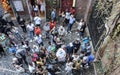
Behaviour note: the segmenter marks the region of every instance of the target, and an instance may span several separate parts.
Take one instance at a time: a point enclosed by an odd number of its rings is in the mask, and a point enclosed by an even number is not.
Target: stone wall
[[[97,52],[96,51],[96,56],[97,60],[99,57],[101,64],[102,62],[101,68],[102,66],[103,72],[101,75],[103,74],[106,75],[119,75],[120,73],[120,68],[119,70],[120,66],[120,33],[119,35],[120,31],[120,1],[116,0],[113,0],[113,5],[112,10],[109,17],[107,17],[106,21],[105,19],[106,34],[105,39],[104,37],[103,41],[100,46]],[[100,69],[98,68],[97,67],[97,72],[99,72],[98,70]]]

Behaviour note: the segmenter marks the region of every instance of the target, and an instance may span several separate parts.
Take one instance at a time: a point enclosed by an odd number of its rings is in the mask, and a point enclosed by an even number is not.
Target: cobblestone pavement
[[[16,73],[12,64],[12,56],[10,56],[9,54],[6,56],[4,56],[0,58],[0,75],[30,75],[26,73],[18,74]],[[65,41],[65,43],[68,43],[73,41],[73,39],[79,37],[77,34],[77,32],[76,34],[74,30],[76,29],[76,25],[74,25],[72,31],[73,29],[73,32],[69,34],[68,34],[64,37],[63,38]],[[79,74],[82,75],[94,75],[94,71],[93,67],[91,68],[88,70],[88,69],[83,71],[83,74]],[[29,36],[24,33],[22,31],[21,33],[24,37],[28,37]],[[61,75],[65,75],[64,70],[64,65],[62,66],[63,72]],[[47,39],[44,39],[44,44],[45,44],[49,41]],[[31,43],[32,46],[34,43]],[[29,57],[28,60],[29,62]]]

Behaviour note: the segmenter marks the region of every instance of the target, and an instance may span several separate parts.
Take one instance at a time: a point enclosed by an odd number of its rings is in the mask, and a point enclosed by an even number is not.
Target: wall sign
[[[22,1],[18,0],[17,1],[13,1],[14,6],[17,12],[18,11],[24,11],[24,10],[23,6]]]

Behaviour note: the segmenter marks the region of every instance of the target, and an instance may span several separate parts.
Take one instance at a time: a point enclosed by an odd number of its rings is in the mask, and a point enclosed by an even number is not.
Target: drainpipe
[[[73,0],[72,8],[73,7],[75,7],[76,1],[77,0]]]
[[[32,17],[30,7],[28,1],[30,0],[26,0],[26,2],[28,10],[30,17],[31,22],[33,18]]]

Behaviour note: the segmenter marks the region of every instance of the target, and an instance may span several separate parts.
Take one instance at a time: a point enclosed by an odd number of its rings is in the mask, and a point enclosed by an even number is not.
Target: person
[[[49,54],[51,52],[52,44],[53,46],[52,42],[49,41],[48,43],[48,47],[47,50]]]
[[[71,75],[73,66],[73,62],[70,60],[72,59],[68,60],[68,61],[65,66],[65,70],[67,75]]]
[[[65,62],[66,58],[66,54],[65,50],[64,50],[61,48],[59,48],[56,53],[56,56],[59,62]]]
[[[23,60],[25,64],[28,65],[28,63],[26,59],[26,53],[25,49],[18,49],[16,52],[16,57],[23,59],[21,61],[23,64]]]
[[[73,25],[75,22],[75,20],[74,15],[71,15],[69,21],[68,27],[67,28],[67,32],[70,32],[71,34],[71,29]]]
[[[56,28],[56,23],[53,19],[50,23],[50,30],[54,30],[55,26]]]
[[[91,53],[88,57],[88,65],[90,66],[93,61],[94,63],[95,56]]]
[[[74,64],[72,71],[73,75],[80,75],[82,72],[80,68],[81,68],[81,63],[82,61],[81,60],[77,60]]]
[[[72,55],[73,61],[74,63],[78,61],[80,57],[78,54],[74,53]]]
[[[67,51],[67,54],[70,56],[73,52],[74,49],[73,44],[71,41],[66,47]]]
[[[51,13],[51,20],[56,21],[56,10],[54,8],[53,11]]]
[[[37,14],[34,18],[34,21],[36,26],[40,26],[41,24],[41,19]]]
[[[18,14],[16,18],[18,23],[19,25],[20,23],[20,16]]]
[[[39,46],[39,47],[45,45],[43,44],[42,35],[37,35],[35,38],[35,39],[37,42]]]
[[[26,21],[22,18],[20,18],[20,22],[19,23],[24,33],[26,33],[27,32],[25,22]]]
[[[33,45],[33,47],[32,52],[35,53],[39,53],[40,51],[37,45]]]
[[[4,26],[7,25],[7,21],[1,17],[3,17],[4,16],[0,16],[0,25]]]
[[[8,51],[9,49],[9,53],[11,53],[12,55],[16,55],[15,54],[17,50],[15,46],[10,45]]]
[[[82,21],[82,25],[80,29],[80,33],[81,39],[84,35],[84,31],[85,32],[86,25],[83,19]]]
[[[80,39],[78,38],[77,37],[73,43],[74,51],[74,53],[77,53],[79,49],[81,44],[80,43]]]
[[[71,7],[70,9],[70,13],[73,15],[75,15],[76,9],[75,11],[75,7]]]
[[[0,53],[1,55],[5,55],[5,52],[1,44],[0,45]]]
[[[26,71],[25,70],[22,66],[24,65],[19,61],[19,59],[15,57],[14,59],[13,57],[13,62],[12,63],[18,73],[22,73]]]
[[[45,13],[45,2],[41,1],[40,4],[40,11],[41,15],[44,15]]]
[[[88,66],[88,60],[89,62],[88,55],[86,53],[82,60],[82,64],[81,62],[82,66],[83,68],[84,66],[84,68]]]
[[[36,62],[38,58],[38,54],[37,53],[33,53],[31,57],[32,63],[33,61],[36,65]]]
[[[56,40],[56,49],[59,49],[62,45],[63,44],[62,40],[58,37],[59,38],[56,38],[55,42]]]
[[[23,38],[19,31],[17,27],[13,26],[15,27],[12,27],[12,31],[14,35],[15,34],[18,40],[21,40]]]
[[[80,32],[81,28],[84,23],[83,19],[82,18],[78,24],[77,29],[78,33]],[[78,34],[78,35],[79,35],[80,34]]]
[[[8,37],[12,45],[16,46],[18,43],[17,39],[15,37],[12,32],[8,32]]]
[[[69,23],[70,15],[70,11],[69,13],[68,8],[65,13],[65,24],[67,25]]]
[[[67,33],[64,27],[62,26],[61,25],[58,29],[58,32],[59,36],[63,37],[63,35],[64,37]]]
[[[31,43],[34,35],[34,25],[31,21],[27,26],[29,32],[29,36],[31,40],[30,41]]]
[[[45,30],[45,37],[48,38],[49,38],[49,36],[50,26],[48,22],[46,23],[45,24],[43,27],[44,32]]]
[[[35,15],[38,15],[38,11],[39,9],[37,4],[33,5],[33,8]]]
[[[37,66],[37,67],[36,71],[37,69],[37,74],[40,75],[44,75],[45,73],[44,66],[39,66],[41,65]]]
[[[35,72],[35,64],[36,63],[32,62],[28,64],[28,67],[30,74],[34,74]]]
[[[41,30],[39,26],[36,26],[34,30],[35,35],[37,35],[37,36],[41,34]]]
[[[11,27],[15,25],[14,24],[12,21],[11,14],[8,12],[6,10],[2,18],[8,23],[9,23]]]
[[[0,43],[2,45],[3,48],[6,48],[9,43],[9,41],[7,37],[5,34],[0,32]],[[6,51],[3,51],[6,52]],[[5,49],[4,49],[5,50]]]

